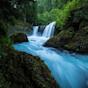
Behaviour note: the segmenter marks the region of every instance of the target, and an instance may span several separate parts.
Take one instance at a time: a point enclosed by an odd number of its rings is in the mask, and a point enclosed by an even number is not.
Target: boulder
[[[84,7],[79,8],[72,11],[71,14],[71,15],[68,20],[62,28],[60,32],[55,36],[46,42],[45,46],[52,47],[59,49],[63,49],[68,50],[72,52],[75,52],[83,54],[88,54],[88,6],[84,6]]]
[[[26,34],[24,33],[17,33],[10,36],[10,37],[13,42],[13,43],[17,43],[28,42],[28,39]]]
[[[5,54],[0,60],[0,74],[4,74],[3,75],[3,79],[4,78],[6,79],[4,80],[3,81],[1,77],[2,75],[0,75],[0,77],[2,81],[0,81],[0,84],[1,88],[7,88],[7,87],[6,86],[7,84],[5,83],[8,83],[8,87],[9,86],[8,88],[54,88],[59,88],[59,87],[56,82],[51,75],[51,73],[48,68],[40,58],[36,57],[26,53],[16,51],[12,49],[6,47],[4,53],[6,53],[6,57]]]

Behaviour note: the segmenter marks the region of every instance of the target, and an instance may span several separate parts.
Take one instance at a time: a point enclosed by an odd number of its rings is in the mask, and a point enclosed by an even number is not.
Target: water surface
[[[52,35],[54,31],[55,22],[52,23],[47,26],[42,34],[42,36],[38,36],[38,27],[35,27],[35,30],[33,30],[33,35],[29,36],[28,35],[29,42],[18,44],[13,45],[16,50],[25,52],[29,54],[33,54],[32,55],[40,57],[41,61],[42,59],[46,65],[47,65],[51,72],[53,77],[54,77],[57,82],[61,87],[62,88],[88,88],[88,55],[82,55],[74,54],[76,53],[71,54],[67,52],[62,52],[53,48],[51,48],[43,47],[43,45]]]

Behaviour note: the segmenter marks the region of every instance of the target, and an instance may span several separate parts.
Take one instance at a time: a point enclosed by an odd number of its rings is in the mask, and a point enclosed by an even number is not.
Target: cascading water
[[[56,22],[53,22],[48,25],[46,27],[42,35],[44,37],[48,37],[49,38],[53,36],[55,27]]]
[[[42,44],[44,44],[47,39],[49,39],[54,29],[53,29],[55,25],[54,21],[53,23],[50,24],[45,28],[43,33],[42,36],[35,35],[33,34],[32,36],[28,36],[29,40],[29,42],[27,43],[23,43],[14,45],[14,46],[16,50],[25,52],[31,54],[35,56],[39,56],[40,58],[40,59],[44,60],[45,63],[51,71],[52,75],[60,86],[62,87],[60,88],[88,88],[88,55],[83,55],[69,54],[68,52],[64,52],[58,51],[55,49],[47,48],[42,46]],[[35,32],[38,34],[37,32],[39,31]]]
[[[38,30],[39,27],[37,26],[33,26],[33,36],[37,36]]]
[[[33,41],[31,42],[35,41],[33,42],[37,41],[35,42],[39,44],[44,44],[49,38],[53,36],[56,22],[53,22],[51,23],[45,27],[45,28],[41,36],[40,36],[38,32],[39,28],[38,30],[39,27],[37,26],[33,26],[33,34],[30,36],[28,36],[29,41]]]

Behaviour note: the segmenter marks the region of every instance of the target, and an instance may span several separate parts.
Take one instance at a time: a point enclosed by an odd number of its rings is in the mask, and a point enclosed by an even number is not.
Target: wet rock
[[[54,37],[49,40],[47,41],[49,42],[46,42],[45,46],[53,47],[59,49],[65,49],[71,51],[80,53],[85,54],[87,54],[88,52],[88,6],[84,6],[84,7],[79,8],[72,11],[71,14],[70,18],[69,19],[58,34]]]
[[[26,34],[24,33],[17,33],[10,36],[10,37],[13,42],[13,43],[17,43],[28,42],[28,39]]]
[[[0,73],[2,69],[2,72],[7,81],[10,82],[10,87],[8,88],[59,88],[59,87],[56,83],[56,82],[52,77],[50,72],[46,65],[45,65],[43,61],[42,61],[37,57],[35,57],[31,55],[25,53],[14,51],[16,50],[8,49],[6,48],[5,52],[9,50],[8,55],[7,53],[7,57],[3,57],[3,59],[0,59]]]

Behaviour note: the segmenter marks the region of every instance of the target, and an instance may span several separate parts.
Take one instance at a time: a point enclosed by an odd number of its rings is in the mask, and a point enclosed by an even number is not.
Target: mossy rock
[[[84,6],[82,7],[81,7],[72,11],[71,14],[71,15],[68,20],[63,27],[62,27],[60,32],[55,36],[46,42],[48,43],[44,44],[47,46],[53,47],[58,49],[62,48],[60,49],[65,49],[67,50],[76,52],[81,53],[87,54],[88,52],[88,6]]]
[[[54,37],[49,40],[48,41],[44,46],[52,46],[53,44],[53,47],[59,48],[65,46],[63,45],[68,43],[68,41],[70,41],[74,33],[72,30],[64,30],[62,31],[58,34],[58,35]]]
[[[56,82],[51,75],[51,73],[48,68],[40,58],[33,56],[32,55],[21,52],[16,51],[10,48],[5,48],[4,54],[5,52],[7,55],[8,56],[3,56],[1,60],[0,58],[0,73],[1,71],[3,75],[4,78],[5,76],[5,80],[4,81],[2,77],[0,79],[1,80],[0,83],[4,83],[2,84],[0,84],[2,87],[3,85],[5,86],[0,88],[6,88],[6,84],[7,86],[7,88],[59,88],[59,87]],[[0,75],[1,77],[2,75]]]
[[[17,43],[28,42],[28,39],[26,34],[24,33],[16,33],[10,36],[10,37],[13,42],[13,43]]]

